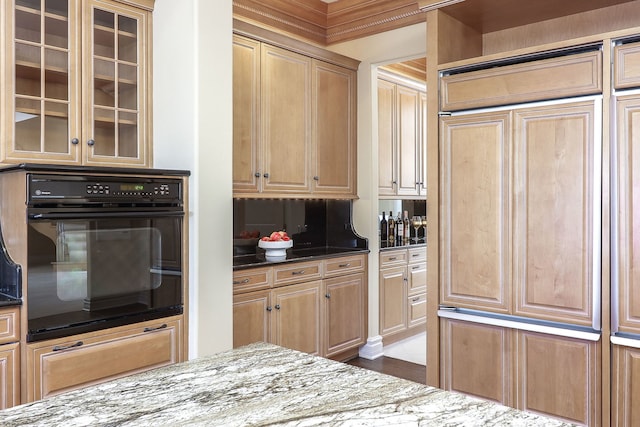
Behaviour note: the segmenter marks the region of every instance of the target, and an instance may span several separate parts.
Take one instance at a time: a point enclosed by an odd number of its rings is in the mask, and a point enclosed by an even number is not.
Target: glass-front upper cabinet
[[[37,162],[90,165],[151,166],[150,91],[151,74],[150,23],[153,0],[141,0],[139,6],[106,0],[15,0],[7,2],[3,22],[5,61],[2,65],[3,83],[0,134],[2,138],[2,163]]]

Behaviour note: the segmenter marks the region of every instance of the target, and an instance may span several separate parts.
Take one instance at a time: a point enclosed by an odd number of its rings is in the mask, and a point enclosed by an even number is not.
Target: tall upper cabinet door
[[[76,162],[80,160],[79,140],[81,124],[80,57],[80,2],[72,0],[51,1],[37,0],[2,1],[5,8],[1,14],[8,43],[3,48],[4,63],[2,89],[2,119],[0,126],[2,161],[25,161],[44,160],[64,162]]]
[[[600,259],[601,153],[601,141],[595,130],[599,127],[601,99],[589,101],[526,107],[514,111],[514,184],[515,204],[513,249],[514,257],[514,314],[601,328],[594,309],[594,298],[599,306],[600,279],[599,272]]]
[[[287,193],[309,193],[311,176],[310,172],[311,122],[311,58],[279,48],[264,44],[261,51],[262,111],[261,123],[263,150],[263,191]]]
[[[313,184],[312,190],[314,194],[328,194],[355,195],[356,191],[356,110],[355,106],[356,94],[356,72],[327,63],[313,60],[313,96],[312,105],[314,109],[313,114],[312,140]]]
[[[151,106],[149,67],[151,63],[150,43],[151,39],[150,13],[133,7],[107,0],[88,0],[83,3],[84,26],[83,39],[83,72],[84,76],[83,103],[87,108],[83,122],[83,140],[86,145],[84,160],[86,164],[100,165],[106,163],[136,166],[148,164],[147,152],[151,146],[151,127],[148,119]]]
[[[612,249],[618,254],[611,259],[617,264],[613,267],[617,273],[617,280],[614,279],[612,292],[618,298],[614,302],[613,313],[617,315],[618,321],[618,332],[622,332],[640,334],[640,259],[640,95],[635,94],[617,98],[617,143],[616,162],[618,166],[618,175],[616,184],[618,204],[617,209],[617,230],[613,231],[618,235],[612,240],[616,246]]]
[[[234,191],[243,191],[258,192],[261,174],[258,163],[259,155],[259,118],[260,96],[260,42],[234,34],[233,43],[233,178]]]
[[[509,235],[511,212],[511,201],[509,184],[511,157],[510,142],[510,112],[495,112],[491,113],[472,113],[441,118],[440,166],[442,223],[441,300],[441,304],[509,313],[510,303],[511,264]]]
[[[378,157],[379,161],[378,176],[378,181],[379,195],[395,195],[397,182],[396,180],[397,158],[397,152],[396,145],[397,141],[396,132],[396,85],[387,81],[378,79],[378,86],[377,90],[378,100]]]
[[[419,195],[420,146],[421,137],[420,126],[420,92],[416,90],[397,85],[398,109],[397,130],[398,136],[399,154],[397,181],[398,179],[397,191],[399,195],[410,195],[415,196]]]

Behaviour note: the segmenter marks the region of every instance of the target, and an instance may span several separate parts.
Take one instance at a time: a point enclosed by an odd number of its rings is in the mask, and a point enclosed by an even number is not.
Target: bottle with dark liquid
[[[387,221],[385,217],[385,213],[383,210],[382,215],[382,219],[380,223],[380,235],[381,241],[387,241],[388,237],[388,230]]]
[[[404,226],[403,220],[402,217],[401,212],[399,211],[395,221],[396,223],[396,242],[399,244],[403,244]]]

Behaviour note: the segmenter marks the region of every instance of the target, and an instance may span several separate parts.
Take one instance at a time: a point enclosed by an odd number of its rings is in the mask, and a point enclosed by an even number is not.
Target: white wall
[[[232,0],[156,0],[153,18],[154,88],[154,167],[190,170],[189,218],[190,224],[190,268],[189,357],[193,358],[232,348],[232,169]]]
[[[425,56],[426,52],[426,21],[422,24],[418,24],[331,46],[330,50],[361,61],[358,72],[358,191],[359,199],[354,204],[353,212],[355,229],[362,235],[369,239],[369,247],[372,254],[369,258],[369,305],[368,334],[370,338],[379,335],[379,321],[378,252],[379,248],[378,235],[378,151],[377,130],[377,66]]]

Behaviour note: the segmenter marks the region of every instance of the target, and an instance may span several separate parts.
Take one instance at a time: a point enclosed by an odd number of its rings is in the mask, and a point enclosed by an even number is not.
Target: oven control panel
[[[28,178],[28,203],[54,202],[59,203],[78,201],[106,203],[111,202],[117,203],[126,202],[136,203],[153,202],[171,202],[181,204],[183,199],[182,190],[182,183],[181,179],[144,177],[113,177],[30,174]]]

